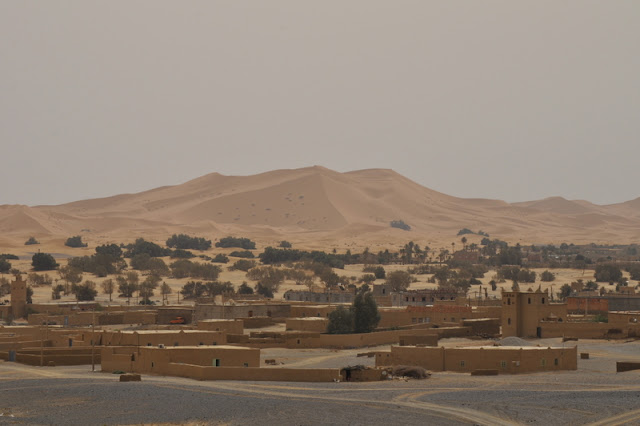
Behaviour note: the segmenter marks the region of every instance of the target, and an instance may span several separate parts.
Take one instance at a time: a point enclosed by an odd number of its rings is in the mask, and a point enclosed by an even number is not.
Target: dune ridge
[[[570,241],[578,243],[595,242],[618,243],[636,242],[640,236],[640,198],[612,205],[598,205],[582,200],[569,200],[559,197],[510,204],[500,200],[457,198],[425,187],[389,169],[368,169],[341,173],[319,166],[297,169],[277,170],[249,176],[227,176],[216,173],[208,174],[179,185],[161,187],[134,194],[123,194],[50,206],[0,205],[0,231],[4,237],[26,238],[31,235],[42,237],[63,237],[79,234],[98,240],[131,239],[138,235],[163,240],[171,233],[205,233],[216,238],[233,233],[268,239],[284,238],[349,244],[430,239],[454,239],[459,228],[482,230],[500,239],[530,243]],[[400,219],[413,227],[409,232],[390,227],[388,222]]]

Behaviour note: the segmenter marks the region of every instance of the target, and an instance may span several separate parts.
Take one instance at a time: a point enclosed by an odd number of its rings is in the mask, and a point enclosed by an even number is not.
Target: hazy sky
[[[621,202],[640,195],[640,1],[387,0],[121,1],[48,1],[0,0],[0,146],[2,150],[0,204],[51,204],[177,184],[211,172],[239,175],[319,164],[338,171],[389,167],[425,186],[451,195],[522,201],[556,195],[602,203]]]

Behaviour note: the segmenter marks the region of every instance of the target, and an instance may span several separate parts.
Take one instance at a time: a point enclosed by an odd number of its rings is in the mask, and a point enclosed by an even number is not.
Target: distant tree
[[[400,270],[396,270],[398,271],[393,271],[387,274],[386,283],[391,286],[392,291],[397,292],[402,291],[407,289],[412,281],[411,276],[408,272]]]
[[[280,284],[284,281],[285,275],[283,271],[279,269],[275,268],[271,266],[264,266],[260,267],[256,267],[251,269],[247,272],[247,276],[250,280],[257,281],[264,287],[268,288],[272,292],[277,292]]]
[[[215,297],[215,296],[227,293],[232,293],[234,290],[234,285],[230,282],[224,282],[214,281],[212,282],[208,282],[205,284],[206,292],[209,297]]]
[[[260,283],[258,283],[255,288],[255,292],[267,298],[273,298],[274,296],[273,290],[268,287],[263,285]]]
[[[0,258],[0,273],[8,273],[11,269],[12,267],[10,262],[3,258]]]
[[[27,291],[26,298],[26,303],[28,304],[32,304],[33,302],[32,298],[34,293],[33,289],[29,286],[27,286],[26,291]]]
[[[154,296],[154,291],[158,286],[160,279],[157,275],[148,275],[145,280],[140,283],[139,288],[139,296],[143,299],[142,303],[146,305],[150,304],[150,297]]]
[[[543,282],[550,282],[555,281],[555,274],[547,270],[546,270],[542,272],[540,276],[540,280]]]
[[[589,291],[595,291],[598,289],[598,285],[596,282],[592,281],[589,281],[585,284],[584,289],[584,290]]]
[[[380,318],[375,300],[371,292],[367,291],[359,291],[355,298],[352,306],[354,330],[355,333],[368,333],[374,330],[379,322]]]
[[[225,264],[229,262],[229,258],[226,255],[222,254],[217,254],[211,261],[211,262],[216,263],[223,263]]]
[[[595,269],[594,277],[597,282],[622,283],[623,281],[623,275],[621,269],[617,265],[611,264],[598,264]]]
[[[257,263],[255,261],[246,259],[243,259],[236,261],[233,265],[229,267],[229,270],[233,271],[234,270],[238,270],[246,272],[255,267],[256,267]]]
[[[104,294],[108,294],[109,296],[109,300],[111,303],[112,299],[112,295],[115,290],[115,285],[113,280],[111,279],[106,279],[108,280],[104,280],[101,284],[102,289]]]
[[[50,285],[52,284],[52,278],[47,274],[42,274],[42,275],[35,273],[29,273],[27,277],[27,281],[29,285],[33,286]]]
[[[136,291],[138,291],[139,280],[139,276],[135,271],[130,271],[123,275],[116,276],[116,281],[118,284],[118,290],[120,295],[127,298],[127,303],[130,303],[131,298]]]
[[[75,285],[79,284],[82,280],[82,272],[81,270],[69,265],[59,268],[58,273],[61,279],[65,281],[65,294],[69,294]]]
[[[181,234],[177,235],[175,234],[166,241],[166,245],[169,247],[181,249],[206,250],[211,249],[211,240],[206,240],[205,238],[197,237],[191,237],[185,234]]]
[[[374,270],[373,272],[377,280],[378,279],[384,279],[386,276],[386,272],[383,266],[377,266]]]
[[[560,290],[558,294],[558,297],[562,300],[566,299],[572,292],[571,286],[568,284],[563,284],[560,288]]]
[[[26,245],[33,245],[40,244],[39,241],[32,236],[23,244]]]
[[[65,245],[66,246],[74,248],[86,247],[89,245],[87,244],[82,242],[82,237],[80,236],[72,236],[74,237],[70,237],[66,240]]]
[[[77,301],[89,301],[94,300],[98,292],[95,288],[96,286],[94,282],[88,280],[81,284],[77,284],[72,287],[72,292],[76,297]]]
[[[181,293],[185,299],[197,298],[202,297],[206,290],[206,286],[202,282],[198,281],[188,281],[182,288]]]
[[[292,246],[291,242],[285,241],[284,240],[280,242],[279,247],[284,248],[291,248]]]
[[[457,236],[460,236],[468,234],[474,234],[474,232],[467,228],[462,228],[462,229],[458,231]]]
[[[243,251],[234,251],[229,254],[229,256],[233,257],[244,258],[255,258],[255,256],[251,251],[245,250]]]
[[[376,279],[375,275],[371,274],[365,274],[361,276],[360,281],[361,281],[365,283],[371,283],[376,280]]]
[[[167,300],[168,302],[168,295],[172,293],[172,290],[170,286],[165,282],[163,282],[160,289],[162,297],[163,302],[163,306]]]
[[[238,294],[240,294],[249,295],[254,293],[254,290],[249,286],[248,286],[246,282],[244,282],[239,286],[238,290]]]
[[[256,247],[255,242],[252,241],[246,238],[239,238],[228,236],[230,237],[221,238],[220,241],[215,244],[216,247],[223,248],[229,248],[233,247],[242,248],[246,250],[254,250]]]
[[[195,257],[195,256],[191,251],[180,249],[174,249],[170,255],[171,258],[176,258],[187,259]]]
[[[116,244],[107,244],[101,245],[96,247],[95,250],[96,254],[106,255],[110,256],[115,260],[122,258],[123,252],[121,248]]]
[[[125,257],[130,258],[136,255],[143,253],[147,253],[151,257],[159,257],[170,256],[172,252],[172,249],[164,248],[152,242],[147,241],[142,238],[137,238],[134,243],[129,245],[127,250],[124,255]]]
[[[354,326],[354,316],[352,310],[340,306],[329,314],[328,320],[327,333],[332,334],[348,334],[353,332]]]
[[[32,257],[32,265],[34,270],[37,271],[55,270],[59,265],[55,261],[52,255],[47,253],[35,253]]]

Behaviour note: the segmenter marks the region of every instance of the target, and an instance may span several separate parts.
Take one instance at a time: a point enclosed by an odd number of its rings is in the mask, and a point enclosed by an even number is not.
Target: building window
[[[413,324],[417,323],[417,318],[413,317],[415,318],[412,318],[412,323],[415,323]]]
[[[559,365],[559,361],[558,358],[555,358],[554,361],[554,365],[557,366]]]
[[[460,362],[460,367],[465,367],[465,361],[463,360],[461,361]]]
[[[244,363],[244,367],[249,367],[249,364],[248,363]]]
[[[508,318],[507,323],[509,325],[511,325],[511,318]]]
[[[430,317],[426,317],[428,318],[425,318],[425,323],[430,323]]]
[[[511,305],[511,299],[509,298],[507,298],[507,305]]]
[[[151,362],[151,366],[153,369],[154,365],[154,362]]]
[[[501,361],[501,366],[502,368],[506,368],[507,366],[507,362],[505,361]]]
[[[541,302],[543,304],[545,304],[545,299],[546,298],[542,297]]]
[[[541,359],[541,366],[544,367],[546,366],[546,359]]]
[[[528,300],[528,304],[531,304],[531,299],[529,296]]]
[[[213,359],[212,364],[212,366],[219,367],[220,365],[220,359]]]

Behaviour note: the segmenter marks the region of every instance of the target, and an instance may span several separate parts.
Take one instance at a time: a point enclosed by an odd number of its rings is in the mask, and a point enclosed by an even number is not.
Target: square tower
[[[27,285],[26,281],[22,280],[21,275],[17,274],[15,277],[15,281],[11,282],[11,313],[14,318],[21,318],[25,317],[26,313],[27,297]]]

